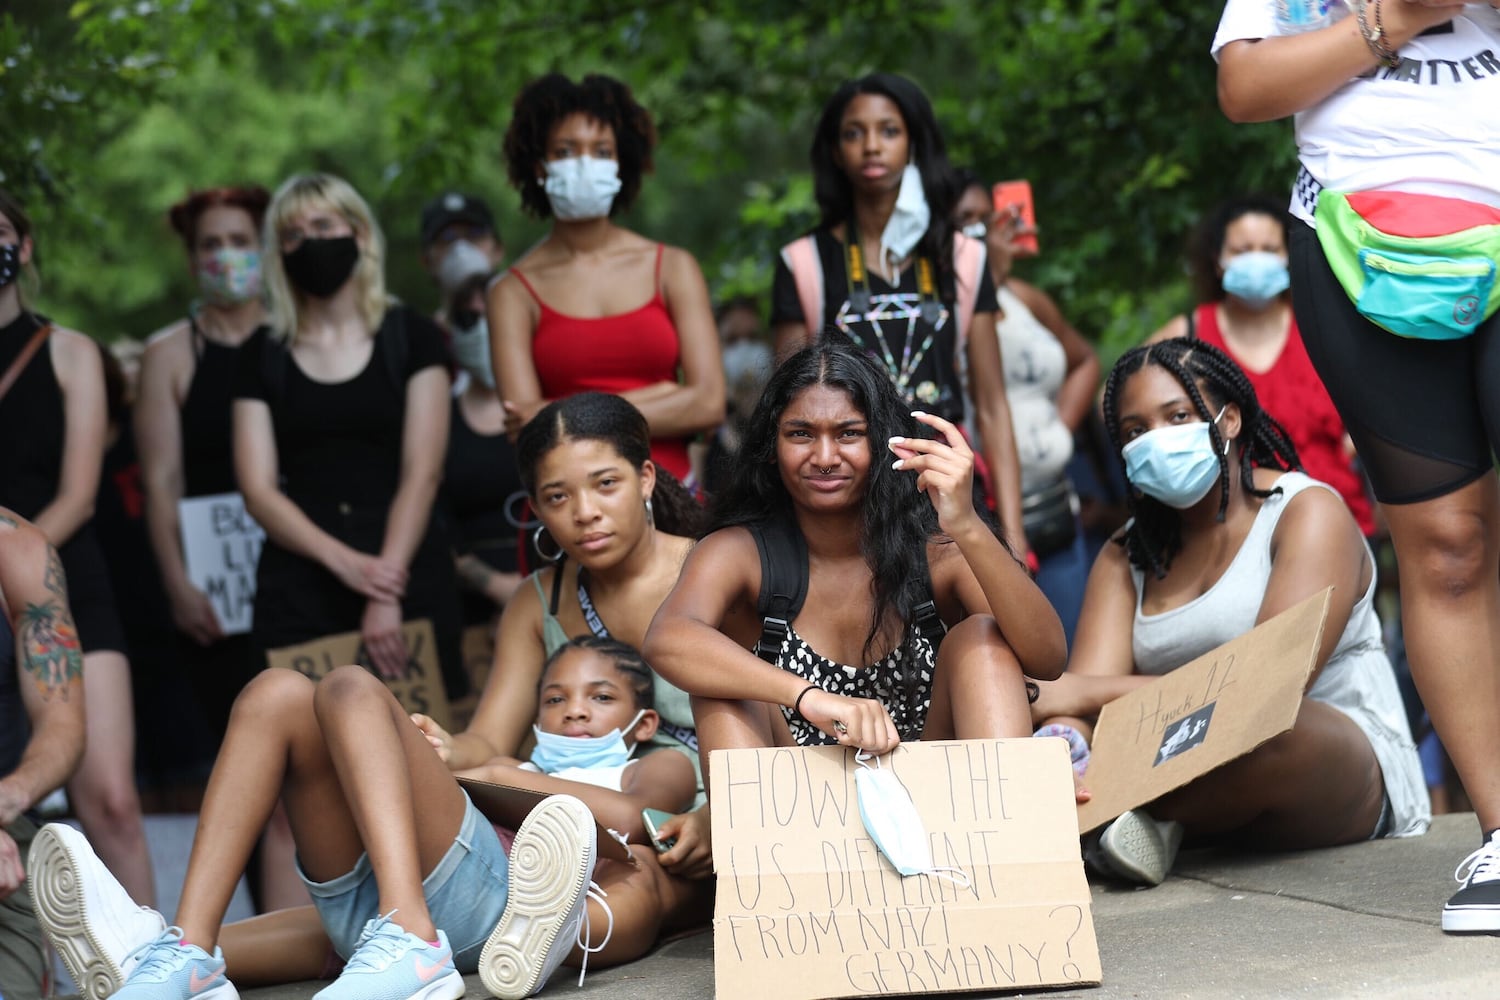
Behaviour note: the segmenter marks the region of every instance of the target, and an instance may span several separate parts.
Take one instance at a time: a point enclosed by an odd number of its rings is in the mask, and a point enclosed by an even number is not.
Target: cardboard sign
[[[381,678],[406,711],[424,713],[451,732],[451,716],[438,659],[433,629],[429,618],[404,622],[402,630],[408,652],[406,675],[398,679]],[[340,666],[357,663],[370,668],[360,632],[351,632],[330,636],[303,644],[267,651],[268,666],[293,669],[315,680],[321,679]]]
[[[1328,588],[1257,627],[1131,693],[1107,704],[1098,716],[1085,783],[1093,798],[1079,807],[1079,826],[1086,832],[1155,799],[1248,752],[1294,726],[1323,633],[1333,588]]]
[[[856,792],[854,751],[836,747],[714,751],[711,760],[713,845],[718,882],[714,926],[715,978],[717,1000],[756,1000],[770,993],[780,1000],[1013,989],[1100,982],[1100,964],[1080,852],[1068,753],[1061,740],[1016,739],[906,744],[881,760],[908,790],[925,825],[935,865],[960,869],[970,882],[969,889],[932,875],[901,876],[878,850],[863,826]]]
[[[487,682],[493,660],[497,625],[493,622],[465,627],[461,634],[461,655],[470,686],[469,694],[450,703],[450,711],[454,727],[462,729],[467,727],[477,707],[479,696]]]
[[[182,499],[177,507],[186,569],[190,582],[210,598],[222,631],[227,635],[246,633],[251,629],[256,583],[256,568],[265,537],[264,531],[246,512],[242,497],[237,492]]]
[[[533,808],[550,794],[469,777],[458,777],[458,782],[469,795],[476,808],[490,821],[516,831]],[[597,856],[623,862],[635,867],[640,867],[624,844],[606,828],[596,822]]]

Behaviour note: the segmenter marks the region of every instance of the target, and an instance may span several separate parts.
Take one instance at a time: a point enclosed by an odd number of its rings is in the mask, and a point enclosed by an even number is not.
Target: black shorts
[[[66,578],[69,606],[72,612],[82,650],[86,654],[104,651],[127,652],[125,637],[117,612],[104,555],[97,538],[93,525],[89,523],[80,528],[58,551]]]
[[[1402,338],[1361,317],[1329,266],[1314,229],[1295,220],[1291,225],[1289,253],[1294,309],[1307,352],[1343,419],[1379,501],[1392,504],[1416,503],[1451,493],[1492,471],[1494,442],[1500,439],[1500,313],[1481,324],[1471,337],[1449,342]]]

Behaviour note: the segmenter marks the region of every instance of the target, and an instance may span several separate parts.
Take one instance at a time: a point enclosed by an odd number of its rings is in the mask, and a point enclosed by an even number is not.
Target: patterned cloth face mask
[[[261,258],[258,251],[224,247],[214,251],[198,268],[197,277],[200,290],[206,301],[216,305],[237,305],[260,296],[262,285]]]

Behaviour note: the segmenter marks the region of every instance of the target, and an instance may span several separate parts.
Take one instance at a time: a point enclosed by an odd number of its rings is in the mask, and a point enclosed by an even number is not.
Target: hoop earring
[[[546,531],[545,525],[538,525],[532,536],[532,545],[539,557],[550,563],[557,563],[566,556],[564,550]],[[544,536],[553,542],[556,547],[556,553],[549,555],[543,551],[542,540]]]
[[[645,500],[645,508],[648,520],[654,525],[654,513],[652,499],[649,495]]]

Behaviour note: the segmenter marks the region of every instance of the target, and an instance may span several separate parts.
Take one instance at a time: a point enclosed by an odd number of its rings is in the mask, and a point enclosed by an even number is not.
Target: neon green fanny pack
[[[1315,230],[1331,268],[1359,312],[1375,324],[1401,337],[1448,341],[1468,336],[1484,321],[1500,310],[1500,284],[1495,281],[1500,254],[1500,209],[1460,199],[1391,191],[1378,191],[1344,194],[1325,190],[1319,194]]]

